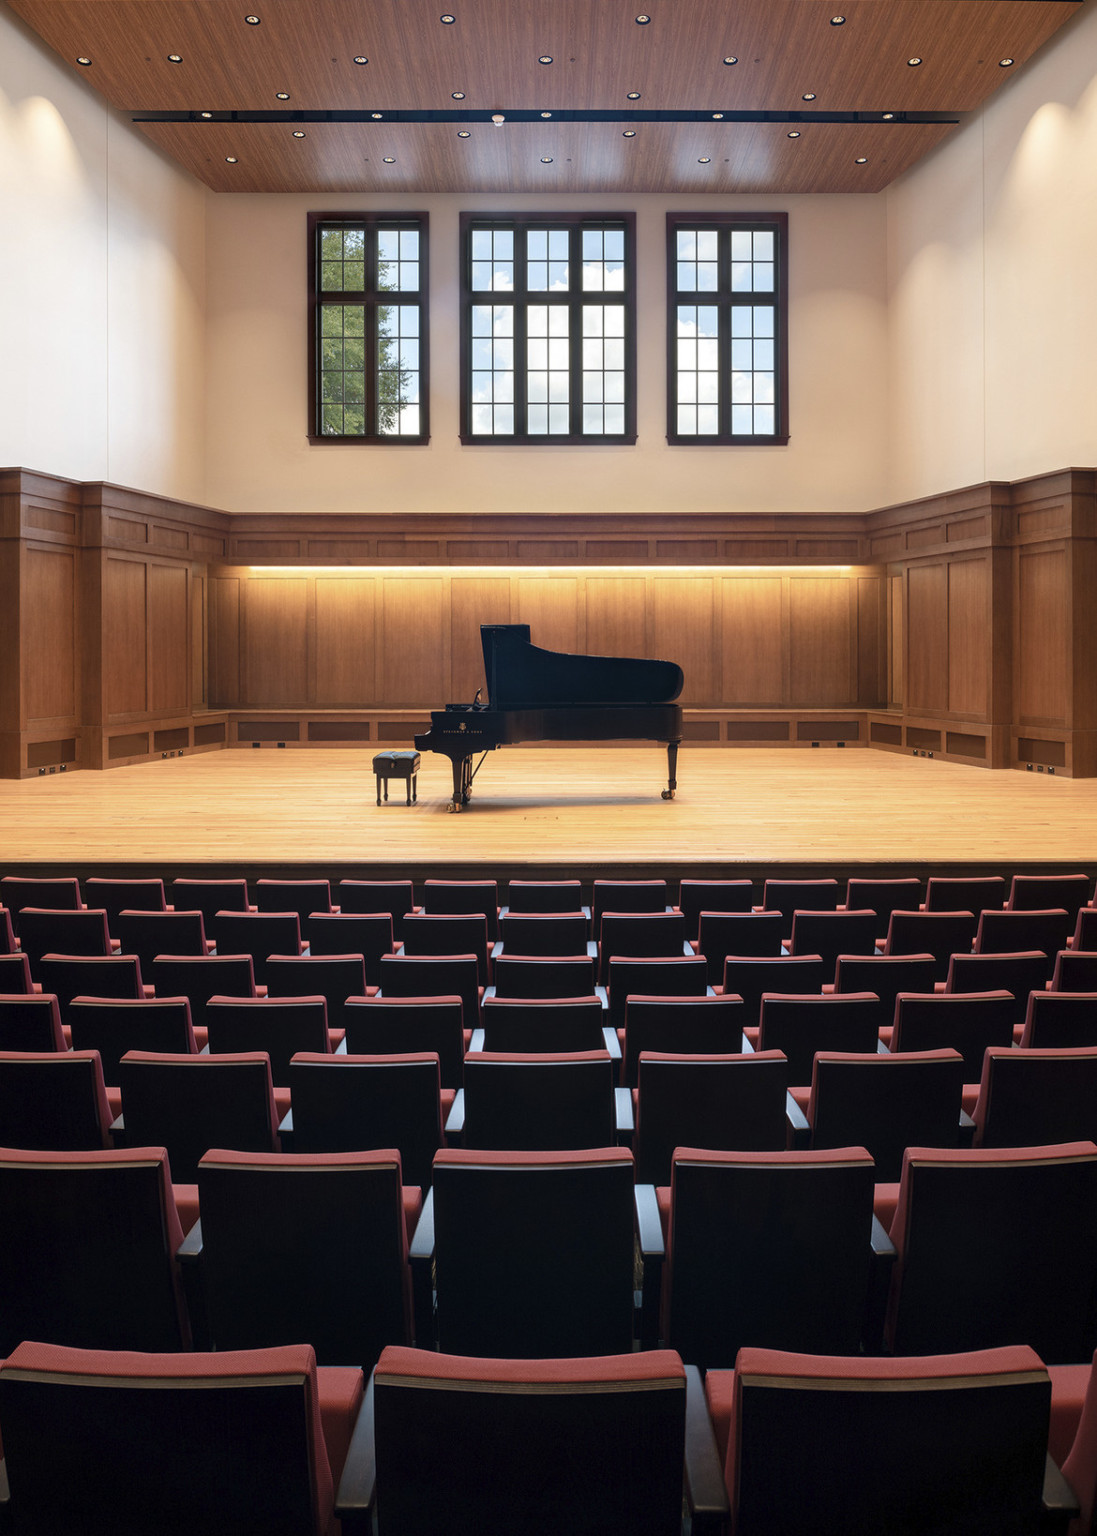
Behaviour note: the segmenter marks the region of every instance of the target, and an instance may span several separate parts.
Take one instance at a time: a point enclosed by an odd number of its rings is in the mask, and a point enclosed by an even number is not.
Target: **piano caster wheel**
[[[675,797],[675,790],[665,789],[661,793],[661,798],[664,800],[673,800]]]
[[[447,808],[450,813],[459,813],[463,807],[459,801],[449,801]]]

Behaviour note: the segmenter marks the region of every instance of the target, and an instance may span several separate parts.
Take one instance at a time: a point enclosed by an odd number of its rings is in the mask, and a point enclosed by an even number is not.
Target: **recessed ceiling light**
[[[500,112],[495,112],[491,118],[492,124],[497,127],[502,127],[505,123],[505,115]]]
[[[302,139],[306,137],[305,131],[301,130],[294,130],[292,136],[298,139]]]
[[[723,120],[724,114],[721,112],[717,112],[712,114],[713,120]]]
[[[461,100],[465,99],[465,93],[462,91],[455,91],[450,94],[453,100]]]
[[[636,137],[636,130],[624,130],[622,136],[627,138]]]
[[[253,14],[249,14],[244,17],[245,22],[250,25],[255,26],[260,24],[261,18],[258,16]]]
[[[640,13],[635,18],[636,23],[640,25],[645,25],[650,23],[651,19],[650,15],[646,13]]]
[[[723,64],[726,66],[732,66],[737,64],[738,60],[737,56],[726,56],[723,60]]]
[[[553,163],[553,157],[541,156],[541,164],[549,164]]]
[[[175,53],[167,55],[168,61],[174,64],[182,63],[182,56]]]
[[[884,121],[892,121],[894,118],[894,113],[890,112],[887,112],[882,115]]]
[[[233,164],[238,163],[238,157],[230,155],[231,156],[226,156],[226,163]]]
[[[76,60],[77,64],[84,67],[88,67],[92,64],[92,60],[86,56],[78,56]]]
[[[545,54],[539,56],[538,62],[542,65],[551,65],[553,62],[553,56]]]
[[[830,18],[830,24],[833,26],[839,26],[844,24],[846,20],[845,15],[837,14]]]
[[[910,58],[909,57],[907,62],[908,66],[913,67],[919,66],[923,61],[920,56],[914,56]]]
[[[549,111],[543,111],[541,114],[542,119],[549,119],[552,117],[552,113]]]
[[[816,93],[812,92],[802,94],[802,100],[807,101],[812,101],[816,99]]]
[[[383,163],[387,164],[391,164],[395,163],[395,157],[389,156],[384,156],[383,159]]]
[[[369,61],[368,57],[360,55],[354,57],[353,62],[359,66],[367,65]]]
[[[468,138],[471,136],[469,130],[459,130],[457,136],[461,138]]]
[[[374,111],[371,115],[372,119],[377,120],[382,120],[383,114]]]
[[[276,93],[276,99],[283,101],[287,101],[291,98],[288,92],[281,91]]]
[[[455,16],[450,13],[445,13],[440,16],[440,20],[442,24],[450,25],[455,23]]]
[[[863,157],[857,157],[855,163],[859,165],[867,164],[867,157],[861,156]]]
[[[801,135],[799,130],[793,130],[788,132],[787,137],[791,139],[798,139]]]
[[[631,91],[627,93],[627,100],[637,100],[641,99],[641,93],[637,91]]]
[[[208,111],[204,111],[200,113],[200,117],[204,120],[208,120],[212,119],[212,113]]]
[[[704,157],[699,157],[698,163],[702,164],[706,164],[710,163],[710,157],[706,156]]]
[[[1008,67],[1013,65],[1015,61],[1013,57],[1008,57],[1008,56],[999,60],[999,67]]]

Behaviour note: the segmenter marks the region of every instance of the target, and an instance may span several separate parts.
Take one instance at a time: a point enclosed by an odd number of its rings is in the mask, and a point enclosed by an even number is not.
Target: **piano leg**
[[[667,743],[668,767],[668,788],[662,791],[662,799],[671,800],[675,797],[676,783],[676,763],[679,743],[675,741]]]
[[[452,758],[453,778],[453,796],[448,808],[451,813],[457,813],[468,803],[471,793],[472,770],[471,765],[471,755],[460,759]]]

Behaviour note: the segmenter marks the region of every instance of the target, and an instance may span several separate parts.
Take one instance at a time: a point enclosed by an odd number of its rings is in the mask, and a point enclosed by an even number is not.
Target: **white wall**
[[[888,501],[899,501],[990,479],[1013,480],[1063,467],[1097,462],[1097,10],[1084,8],[976,117],[886,193],[890,395]]]
[[[423,447],[309,445],[306,365],[306,216],[309,211],[349,211],[371,207],[368,197],[220,195],[209,204],[209,294],[208,496],[213,504],[248,513],[423,512],[546,512],[859,511],[879,503],[883,492],[886,419],[885,206],[881,198],[850,196],[718,200],[719,208],[788,209],[790,252],[790,442],[786,448],[673,448],[666,444],[665,211],[704,208],[705,198],[476,196],[391,197],[374,207],[429,211],[431,251],[431,443]],[[476,208],[498,211],[553,208],[637,211],[639,439],[635,447],[515,448],[459,445],[458,314],[458,214]]]
[[[5,8],[0,11],[0,465],[21,466],[80,480],[106,480],[184,499],[205,501],[204,438],[205,332],[205,208],[209,195],[194,179],[171,165],[90,87],[75,77]]]

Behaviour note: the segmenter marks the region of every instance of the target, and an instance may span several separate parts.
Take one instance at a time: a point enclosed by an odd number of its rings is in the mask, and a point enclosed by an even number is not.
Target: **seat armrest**
[[[804,1113],[790,1091],[786,1089],[786,1122],[790,1137],[790,1145],[794,1148],[807,1148],[810,1144],[811,1126]]]
[[[975,1130],[975,1123],[971,1115],[966,1110],[961,1110],[959,1118],[958,1146],[962,1148],[969,1148],[973,1146]]]
[[[654,1184],[636,1184],[634,1191],[635,1220],[641,1255],[641,1288],[639,1302],[639,1326],[640,1348],[647,1349],[656,1347],[658,1339],[663,1267],[665,1256],[665,1246]]]
[[[335,1497],[335,1514],[341,1523],[343,1536],[367,1536],[372,1530],[374,1505],[376,1494],[376,1473],[374,1415],[374,1378],[371,1372],[351,1438],[343,1471]]]
[[[485,1048],[485,1032],[484,1027],[480,1026],[473,1029],[471,1033],[469,1048],[470,1052],[482,1052]]]
[[[433,1203],[433,1188],[427,1192],[409,1248],[409,1264],[411,1268],[413,1312],[416,1345],[420,1348],[434,1348],[434,1318],[433,1275],[435,1241]]]
[[[704,1390],[699,1370],[696,1366],[686,1365],[685,1497],[691,1519],[691,1536],[720,1536],[725,1531],[730,1514],[730,1506],[715,1436],[705,1400]]]
[[[631,1089],[616,1086],[614,1090],[615,1100],[615,1114],[617,1135],[621,1144],[629,1144],[635,1128]]]
[[[878,1040],[876,1054],[884,1056],[889,1056],[891,1053],[890,1049],[886,1046],[882,1040]]]
[[[489,953],[490,960],[494,961],[503,955],[503,950],[504,940],[497,940],[491,946]]]
[[[1045,1460],[1045,1471],[1042,1495],[1042,1515],[1040,1526],[1042,1536],[1064,1536],[1071,1522],[1077,1518],[1080,1512],[1079,1501],[1074,1491],[1050,1455]]]
[[[598,942],[593,940],[587,940],[585,948],[586,955],[597,962],[598,958]]]
[[[594,988],[594,994],[598,996],[602,1004],[603,1010],[608,1012],[609,1007],[608,990],[605,984],[596,984]]]
[[[622,1058],[621,1045],[616,1031],[608,1026],[603,1026],[602,1031],[605,1047],[612,1060],[620,1062]]]
[[[463,1136],[463,1131],[465,1114],[464,1089],[459,1087],[455,1092],[455,1097],[445,1124],[445,1132],[447,1136]]]
[[[293,1112],[291,1107],[280,1122],[278,1128],[280,1134],[293,1134]]]
[[[883,1354],[883,1338],[893,1267],[897,1257],[897,1252],[886,1230],[877,1217],[873,1214],[870,1233],[870,1246],[871,1252],[865,1317],[864,1348],[870,1354]]]
[[[194,1264],[200,1259],[203,1245],[201,1222],[200,1218],[185,1236],[182,1242],[176,1251],[176,1258],[182,1264]]]
[[[112,1145],[116,1148],[125,1148],[127,1145],[124,1113],[120,1113],[111,1123],[109,1129]]]
[[[745,1054],[755,1054],[755,1047],[744,1030],[741,1034],[740,1048],[740,1053]]]

